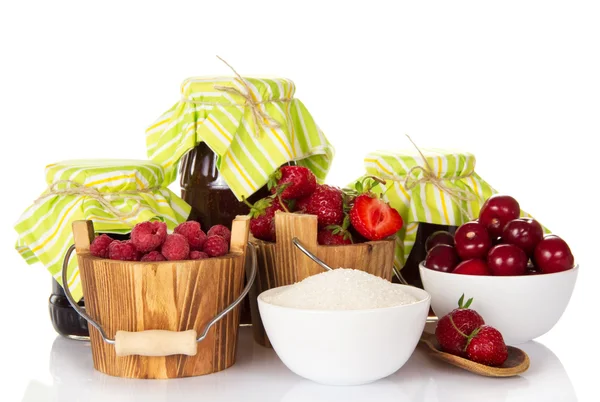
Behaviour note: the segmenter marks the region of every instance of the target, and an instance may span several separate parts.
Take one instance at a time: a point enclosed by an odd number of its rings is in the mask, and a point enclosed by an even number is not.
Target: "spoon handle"
[[[298,238],[294,237],[292,240],[293,244],[312,260],[320,266],[327,271],[329,271],[333,269],[329,266],[323,261],[316,256],[305,248],[302,244]]]

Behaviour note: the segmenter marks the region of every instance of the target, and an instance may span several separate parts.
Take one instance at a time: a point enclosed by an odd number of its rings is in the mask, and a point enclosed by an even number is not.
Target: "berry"
[[[300,166],[283,166],[273,174],[269,181],[268,186],[272,193],[274,194],[279,191],[282,199],[295,199],[308,196],[314,192],[317,185],[315,176],[308,168]]]
[[[131,235],[131,241],[135,247],[139,252],[144,253],[157,249],[163,244],[167,235],[167,228],[165,222],[155,221],[149,221],[137,224],[132,230]]]
[[[114,241],[109,235],[103,234],[94,239],[90,246],[90,250],[91,254],[97,257],[104,258],[108,258],[109,252],[109,245]]]
[[[501,334],[497,329],[487,325],[484,325],[476,329],[470,334],[465,350],[467,358],[478,363],[490,366],[500,366],[508,359],[508,350]]]
[[[203,251],[210,257],[216,257],[224,255],[229,251],[228,243],[220,236],[209,236],[206,241],[204,245]]]
[[[502,241],[507,244],[512,244],[520,248],[530,257],[532,256],[536,246],[543,238],[543,230],[541,225],[536,220],[528,218],[518,218],[507,223],[503,230],[502,237]]]
[[[430,269],[445,272],[452,272],[459,263],[460,261],[455,249],[455,248],[446,244],[438,244],[431,249],[427,255],[424,266]]]
[[[276,238],[274,219],[275,212],[285,210],[284,208],[278,200],[271,197],[267,197],[258,201],[253,205],[251,205],[250,216],[251,216],[250,225],[250,231],[254,237],[261,240],[274,242]]]
[[[475,222],[467,222],[459,227],[456,231],[454,240],[456,245],[457,254],[464,260],[473,259],[482,259],[486,257],[492,243],[489,235],[485,227],[481,223]]]
[[[486,262],[480,259],[472,259],[460,262],[452,272],[455,274],[474,275],[491,276],[492,274],[487,265]]]
[[[448,245],[454,247],[455,243],[454,240],[454,236],[450,232],[441,230],[433,233],[427,238],[425,245],[426,254],[434,247],[439,244],[443,244]]]
[[[301,212],[308,214],[316,215],[318,219],[318,225],[320,229],[330,225],[338,225],[342,224],[344,218],[343,201],[343,192],[338,188],[327,185],[317,185],[315,190],[311,195],[297,200],[296,207]]]
[[[564,271],[573,268],[574,264],[574,258],[568,245],[563,239],[555,235],[547,235],[536,247],[534,253],[534,263],[544,273],[554,273]]]
[[[194,250],[190,252],[189,259],[191,260],[195,260],[206,259],[210,257],[206,254],[207,253],[201,251]]]
[[[223,237],[226,241],[229,245],[229,243],[231,239],[231,232],[228,228],[223,225],[216,225],[212,227],[211,227],[207,233],[207,236],[211,236],[216,235]]]
[[[501,244],[493,247],[488,253],[487,262],[488,267],[492,274],[496,276],[514,276],[523,275],[526,273],[528,258],[524,251],[515,245],[509,244]]]
[[[108,247],[108,258],[114,260],[133,261],[137,261],[139,258],[139,254],[136,248],[133,243],[129,240],[123,241],[113,240]]]
[[[159,252],[155,250],[154,250],[142,256],[141,260],[139,261],[146,262],[151,262],[166,261],[166,258]]]
[[[185,236],[175,233],[167,236],[165,241],[162,246],[161,252],[166,259],[171,261],[174,260],[183,260],[187,259],[189,255],[190,249],[188,241]]]
[[[330,229],[325,228],[319,231],[317,235],[318,244],[323,245],[343,245],[352,244],[352,239],[350,233],[346,231],[347,235],[340,233],[335,233]]]
[[[435,332],[436,337],[441,347],[445,352],[460,356],[464,356],[464,350],[468,340],[468,335],[478,328],[484,325],[484,320],[476,311],[469,309],[473,299],[469,299],[463,306],[464,296],[463,294],[459,300],[458,307],[440,319],[438,322]]]
[[[201,229],[200,223],[196,221],[188,221],[182,223],[175,228],[174,233],[182,235],[187,239],[189,246],[191,250],[202,250],[204,244],[207,238],[207,234],[204,233]]]
[[[370,193],[357,196],[350,212],[350,220],[353,226],[361,235],[370,240],[380,240],[388,237],[396,233],[402,228],[403,222],[399,213],[387,203]]]
[[[491,196],[483,205],[480,211],[479,222],[483,224],[489,232],[490,235],[495,238],[502,235],[502,232],[506,224],[513,219],[517,219],[520,215],[520,207],[517,201],[513,198],[509,196],[496,194]]]

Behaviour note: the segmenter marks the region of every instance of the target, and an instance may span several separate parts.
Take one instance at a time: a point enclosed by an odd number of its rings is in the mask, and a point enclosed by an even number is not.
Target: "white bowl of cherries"
[[[533,219],[520,217],[520,206],[514,198],[504,195],[493,195],[483,205],[478,219],[460,226],[454,235],[447,232],[436,232],[427,240],[426,247],[428,252],[426,260],[420,264],[420,273],[424,288],[432,296],[431,305],[437,317],[443,317],[456,307],[456,300],[464,293],[474,298],[473,308],[486,318],[486,323],[498,329],[502,334],[507,344],[520,344],[545,334],[557,323],[568,305],[578,275],[578,267],[567,243],[556,235],[544,235],[541,225]]]

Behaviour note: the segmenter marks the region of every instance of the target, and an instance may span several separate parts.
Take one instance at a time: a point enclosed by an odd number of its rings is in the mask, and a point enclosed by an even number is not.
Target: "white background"
[[[64,159],[101,157],[145,158],[144,128],[179,99],[179,83],[188,76],[230,73],[214,56],[223,57],[244,75],[281,75],[295,80],[298,98],[303,101],[338,151],[328,181],[341,186],[362,172],[362,158],[368,150],[409,147],[403,134],[409,133],[420,146],[464,148],[477,156],[477,172],[497,189],[515,196],[526,210],[568,241],[582,269],[570,306],[557,326],[538,340],[548,346],[561,361],[581,401],[597,395],[595,364],[598,360],[597,327],[599,268],[597,258],[598,187],[597,138],[600,133],[600,8],[597,2],[569,1],[440,2],[328,1],[238,1],[93,2],[39,1],[2,2],[0,9],[0,91],[2,195],[3,222],[0,230],[3,264],[1,313],[2,361],[0,366],[3,400],[20,400],[38,350],[45,350],[54,339],[46,309],[50,278],[41,266],[27,266],[12,247],[16,237],[12,225],[22,211],[44,190],[44,165]]]

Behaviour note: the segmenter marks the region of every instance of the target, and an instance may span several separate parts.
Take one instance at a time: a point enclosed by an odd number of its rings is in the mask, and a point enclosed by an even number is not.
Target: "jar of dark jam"
[[[53,278],[52,281],[52,291],[48,303],[50,316],[52,324],[56,332],[65,337],[78,340],[89,340],[89,334],[87,321],[80,316],[72,307],[66,297],[63,287]],[[116,240],[125,240],[130,237],[127,235],[123,235],[107,233],[111,237]],[[77,303],[80,307],[85,308],[85,303],[83,298]]]
[[[189,219],[199,221],[205,231],[212,226],[220,224],[230,228],[233,221],[237,215],[248,215],[249,207],[242,202],[238,201],[217,169],[217,155],[202,141],[193,149],[183,156],[180,169],[181,177],[180,183],[182,191],[182,198],[192,207]],[[247,299],[242,303],[241,314],[241,324],[251,324],[249,303]],[[264,186],[251,196],[248,200],[251,204],[269,195],[268,189]]]
[[[400,272],[401,276],[408,284],[422,288],[424,288],[420,277],[419,268],[419,264],[426,259],[426,254],[425,246],[427,238],[436,231],[448,231],[453,235],[458,227],[454,226],[441,225],[421,222],[418,226],[417,233],[414,245],[404,266]],[[400,282],[400,280],[395,276],[393,282]]]
[[[49,312],[53,326],[57,333],[66,337],[74,339],[83,340],[89,339],[89,335],[87,321],[80,316],[71,306],[68,301],[61,285],[53,278],[52,281],[52,292],[49,301]],[[84,307],[84,301],[82,298],[77,305]]]

